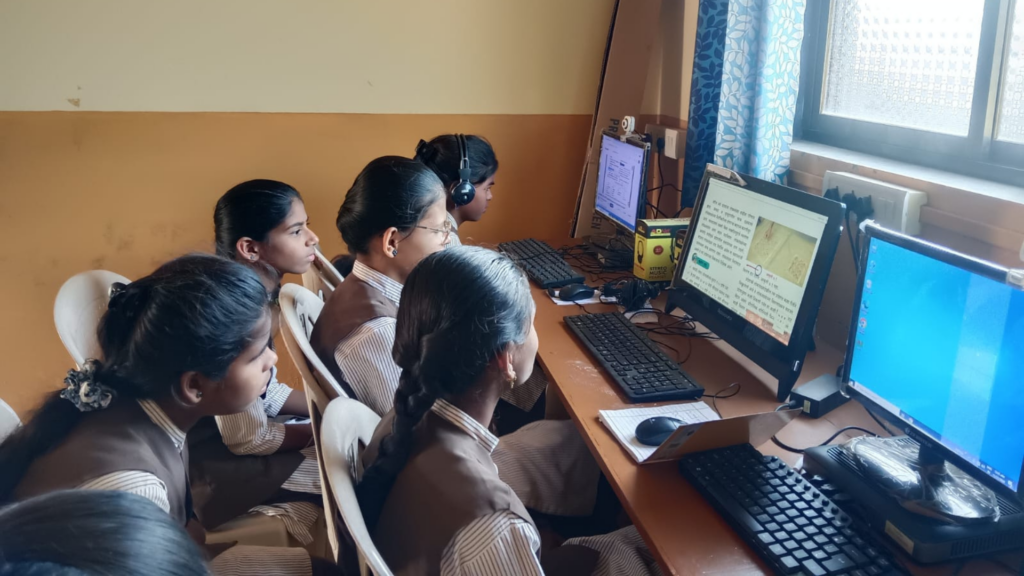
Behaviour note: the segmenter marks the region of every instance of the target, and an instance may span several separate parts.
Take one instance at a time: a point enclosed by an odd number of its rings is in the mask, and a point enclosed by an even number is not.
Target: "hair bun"
[[[59,393],[61,397],[71,402],[82,412],[89,412],[106,408],[116,396],[116,392],[111,388],[99,382],[100,374],[102,370],[102,363],[97,360],[90,360],[79,370],[69,370],[64,381],[66,388]]]
[[[416,148],[416,154],[414,159],[418,160],[424,163],[432,162],[438,156],[438,151],[436,147],[421,139]]]

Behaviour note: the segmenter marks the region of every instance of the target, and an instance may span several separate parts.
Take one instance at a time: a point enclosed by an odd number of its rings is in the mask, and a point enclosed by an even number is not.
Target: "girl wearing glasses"
[[[336,225],[355,260],[352,272],[324,305],[310,339],[314,350],[347,392],[383,417],[393,409],[403,370],[393,359],[399,303],[405,282],[412,270],[425,258],[444,249],[450,230],[445,211],[446,192],[440,179],[421,162],[398,157],[383,157],[369,163],[356,179],[339,210]],[[532,510],[559,516],[585,516],[593,512],[597,496],[599,469],[570,421],[541,420],[503,437],[493,457],[503,478]]]
[[[452,228],[446,217],[444,188],[437,176],[423,164],[407,158],[388,156],[371,161],[356,178],[338,213],[336,225],[355,260],[351,274],[326,303],[311,335],[311,342],[316,352],[350,394],[381,415],[390,411],[401,371],[390,358],[395,334],[395,319],[403,285],[410,272],[425,257],[444,248]]]

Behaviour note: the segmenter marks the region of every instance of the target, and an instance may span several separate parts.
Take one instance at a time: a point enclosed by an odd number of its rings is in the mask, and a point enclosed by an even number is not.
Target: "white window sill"
[[[1017,204],[1024,205],[1024,188],[994,182],[875,156],[808,141],[794,140],[791,147],[792,151],[857,165],[931,183]]]

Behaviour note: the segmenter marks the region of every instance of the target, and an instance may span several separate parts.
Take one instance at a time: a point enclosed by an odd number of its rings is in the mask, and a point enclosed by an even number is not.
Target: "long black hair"
[[[121,492],[84,490],[54,492],[0,509],[0,575],[37,576],[133,576],[139,574],[157,574],[167,576],[204,576],[209,573],[199,549],[186,532],[155,504],[143,497]]]
[[[371,161],[357,177],[346,195],[337,215],[336,225],[351,254],[367,254],[372,238],[392,227],[404,233],[410,231],[424,216],[427,210],[444,195],[444,189],[438,177],[420,162],[397,156],[384,156]]]
[[[430,255],[413,270],[404,286],[398,313],[393,357],[402,372],[394,403],[395,415],[392,432],[382,440],[377,459],[367,470],[357,490],[364,517],[374,525],[395,479],[406,464],[412,444],[413,429],[438,398],[453,399],[468,391],[482,376],[490,363],[509,345],[522,343],[528,338],[534,305],[526,278],[519,268],[507,257],[485,248],[462,246]]]
[[[442,181],[447,191],[459,181],[459,172],[461,156],[456,134],[439,135],[428,142],[423,142],[417,147],[416,158],[434,171]],[[498,169],[498,161],[492,147],[488,141],[480,136],[465,135],[470,173],[470,182],[474,185],[481,184],[496,173]]]
[[[223,378],[232,362],[253,342],[258,327],[268,313],[269,299],[265,287],[252,269],[220,257],[198,254],[181,257],[166,263],[148,276],[126,285],[116,285],[107,310],[99,323],[98,338],[104,359],[91,359],[82,370],[69,370],[66,390],[55,392],[45,401],[26,425],[20,428],[0,444],[0,502],[10,501],[14,490],[33,460],[57,446],[77,424],[83,411],[103,408],[103,396],[114,402],[136,399],[162,399],[173,395],[182,374],[195,371],[214,379]],[[78,391],[89,391],[89,399],[83,403]]]
[[[291,209],[294,200],[302,200],[298,191],[290,185],[275,180],[257,179],[238,184],[225,193],[217,202],[214,214],[216,253],[220,256],[231,259],[238,258],[236,246],[239,239],[247,237],[259,242],[265,242],[270,232],[285,221]]]

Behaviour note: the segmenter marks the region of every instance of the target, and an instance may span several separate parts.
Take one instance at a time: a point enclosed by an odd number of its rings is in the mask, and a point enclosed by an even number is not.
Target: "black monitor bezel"
[[[644,152],[642,166],[640,188],[637,209],[634,219],[632,230],[599,208],[597,201],[599,191],[595,186],[594,203],[594,212],[615,225],[616,227],[629,234],[635,234],[636,221],[643,218],[647,203],[647,175],[649,168],[651,145],[646,138],[639,140],[632,138],[623,139],[620,135],[608,130],[603,130],[598,157],[598,180],[595,185],[600,186],[601,154],[603,147],[603,138],[606,136],[634,146],[639,148]]]
[[[860,261],[860,269],[853,304],[845,358],[841,380],[843,394],[854,399],[916,441],[925,449],[935,452],[990,488],[1005,496],[1010,496],[1024,502],[1024,493],[1020,492],[1024,482],[1024,463],[1019,477],[1017,493],[997,481],[917,426],[891,413],[868,396],[857,389],[849,386],[856,339],[856,331],[872,239],[878,239],[1002,283],[1007,283],[1008,270],[998,265],[975,258],[923,240],[898,233],[869,222],[864,226],[865,234]]]
[[[742,184],[714,171],[714,167],[708,167],[703,177],[686,238],[674,276],[668,299],[670,304],[683,310],[718,336],[779,380],[777,397],[781,402],[787,398],[801,372],[806,354],[813,344],[813,327],[841,236],[846,209],[844,204],[815,195],[741,174]],[[716,179],[767,197],[825,216],[827,219],[789,343],[785,345],[682,279],[682,274],[687,264],[685,254],[689,253],[694,236],[693,232],[698,229],[704,199],[711,179]]]

